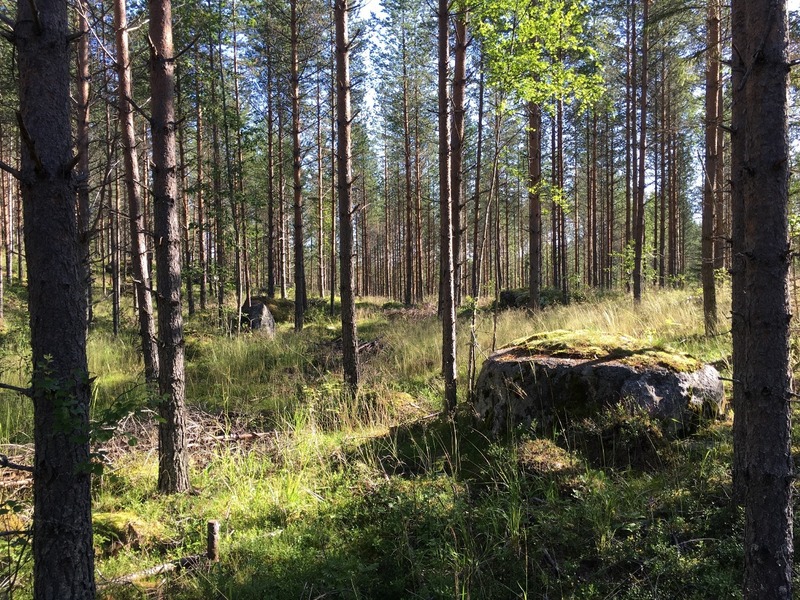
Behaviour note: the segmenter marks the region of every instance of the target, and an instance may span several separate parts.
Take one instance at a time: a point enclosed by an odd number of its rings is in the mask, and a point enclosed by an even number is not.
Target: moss
[[[687,354],[659,344],[649,345],[638,339],[627,336],[583,329],[574,331],[558,330],[537,333],[514,341],[507,348],[516,348],[530,355],[538,355],[589,360],[604,360],[617,362],[638,368],[647,368],[660,367],[675,372],[692,372],[701,368],[702,364],[699,360]]]
[[[136,548],[144,548],[158,541],[166,533],[163,523],[154,523],[148,522],[132,512],[121,511],[119,512],[94,512],[93,517],[93,524],[94,532],[105,549],[121,545]]]

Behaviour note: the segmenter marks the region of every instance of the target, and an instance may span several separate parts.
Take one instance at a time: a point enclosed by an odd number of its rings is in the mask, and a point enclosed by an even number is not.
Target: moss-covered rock
[[[723,388],[717,371],[690,356],[664,348],[644,345],[631,338],[601,333],[556,331],[536,335],[519,340],[495,353],[485,361],[477,383],[474,404],[479,415],[485,419],[495,435],[517,424],[529,426],[534,422],[549,429],[582,419],[593,418],[605,409],[621,406],[632,413],[643,412],[660,424],[665,435],[672,437],[688,434],[703,419],[719,413],[723,400]]]
[[[118,512],[93,512],[93,525],[94,533],[100,545],[106,552],[113,553],[121,547],[144,548],[154,543],[164,535],[165,529],[163,523],[153,523],[145,520],[133,513],[124,511]]]

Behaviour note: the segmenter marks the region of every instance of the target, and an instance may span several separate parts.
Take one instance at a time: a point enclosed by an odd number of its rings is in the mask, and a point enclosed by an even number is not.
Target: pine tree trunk
[[[444,400],[445,412],[452,413],[455,409],[457,401],[456,358],[456,322],[454,288],[453,231],[452,225],[453,207],[451,189],[451,168],[450,125],[449,110],[450,106],[449,87],[449,6],[447,0],[438,0],[438,103],[439,151],[439,192],[441,220],[441,243],[440,258],[443,267],[441,271],[443,279],[441,288],[442,299],[440,303],[443,323],[442,352],[442,371],[445,385]]]
[[[721,182],[717,181],[718,172],[717,165],[721,143],[721,133],[718,120],[719,107],[718,102],[718,91],[720,83],[719,38],[720,17],[718,0],[708,0],[708,11],[706,19],[708,52],[707,57],[705,89],[705,158],[701,232],[701,270],[705,332],[707,336],[717,335],[718,327],[715,276],[714,238],[715,210],[717,189]]]
[[[465,93],[467,80],[466,65],[466,55],[468,43],[467,34],[467,23],[466,2],[461,2],[455,17],[455,33],[452,110],[451,179],[452,212],[454,283],[454,303],[460,306],[462,293],[461,284],[462,209],[463,201],[463,165],[465,126]]]
[[[414,254],[414,243],[415,233],[413,229],[413,213],[412,178],[411,141],[409,113],[409,93],[408,86],[409,80],[407,69],[406,31],[404,26],[401,31],[402,91],[403,146],[405,193],[405,228],[404,235],[405,269],[404,304],[409,307],[412,303],[413,290]]]
[[[137,300],[139,333],[142,347],[146,382],[157,382],[159,377],[159,360],[156,340],[151,291],[152,286],[148,267],[147,256],[146,228],[140,195],[139,169],[136,145],[133,111],[130,100],[133,95],[129,51],[127,14],[125,0],[114,0],[114,10],[117,52],[118,98],[118,108],[124,159],[125,172],[124,176],[128,208],[130,230],[131,256],[135,295]]]
[[[189,490],[189,466],[185,435],[185,388],[183,327],[181,309],[181,254],[177,202],[176,128],[174,109],[174,72],[171,0],[149,0],[149,35],[152,46],[149,60],[152,113],[151,118],[153,157],[154,234],[157,269],[157,285],[160,361],[159,391],[161,398],[159,405],[159,463],[158,490],[166,494]]]
[[[267,174],[268,178],[267,187],[267,292],[268,298],[275,298],[275,293],[276,270],[275,253],[276,228],[275,219],[275,167],[274,144],[273,140],[275,126],[273,105],[272,58],[271,45],[267,43],[266,48],[267,55],[266,60],[267,64],[266,87],[267,117]]]
[[[299,61],[298,55],[299,49],[299,41],[297,0],[290,0],[291,56],[291,66],[290,81],[292,108],[292,136],[293,158],[294,225],[293,232],[295,294],[294,305],[294,330],[299,332],[303,329],[306,304],[306,286],[304,266],[304,235],[302,181],[301,170],[302,161],[300,141],[300,131],[301,127],[300,110]]]
[[[529,236],[529,308],[533,311],[538,311],[540,307],[541,260],[542,240],[541,201],[540,195],[541,179],[541,131],[542,123],[540,106],[534,102],[528,102],[528,143],[529,161],[528,166]]]
[[[471,290],[473,297],[477,300],[480,295],[481,254],[479,250],[483,243],[479,238],[480,225],[481,193],[482,150],[483,142],[484,99],[485,91],[483,70],[481,68],[479,78],[476,157],[475,176],[472,249],[473,258],[471,278]],[[541,120],[541,112],[538,116]]]
[[[745,503],[744,555],[744,599],[792,599],[793,514],[792,487],[795,476],[792,461],[791,419],[792,383],[789,358],[789,326],[791,317],[788,294],[788,273],[792,254],[788,237],[788,205],[789,151],[787,117],[788,60],[787,9],[785,0],[734,0],[732,7],[732,103],[733,282],[734,471],[735,491]]]
[[[199,273],[200,293],[200,309],[204,311],[207,307],[208,283],[208,266],[206,236],[206,219],[204,201],[204,186],[205,182],[204,167],[205,158],[204,154],[203,131],[204,133],[200,78],[196,78],[196,117],[197,121],[196,130],[196,137],[197,171],[196,175],[197,187],[195,196],[196,202],[196,216],[198,236]],[[195,53],[195,64],[198,64],[199,58],[198,53]]]
[[[644,0],[643,7],[643,21],[641,47],[642,64],[641,71],[640,116],[638,160],[638,171],[636,191],[634,221],[634,257],[633,280],[633,292],[634,302],[640,303],[642,293],[642,271],[644,240],[644,214],[646,129],[648,62],[648,17],[650,0]]]
[[[218,323],[219,327],[226,327],[225,318],[225,303],[227,276],[226,262],[225,225],[225,214],[222,199],[222,185],[220,169],[220,151],[219,128],[216,116],[212,115],[212,154],[213,162],[212,169],[214,204],[215,222],[215,269],[217,292]],[[216,73],[214,43],[209,43],[209,60],[211,73]],[[211,105],[216,106],[216,82],[212,78],[211,91]]]
[[[24,235],[28,282],[28,302],[33,371],[31,390],[34,412],[34,457],[33,583],[35,600],[89,600],[95,597],[89,458],[89,417],[90,383],[87,369],[85,269],[75,213],[76,199],[71,169],[75,164],[72,157],[71,112],[67,4],[56,0],[40,0],[36,3],[20,0],[17,6],[17,22],[14,29],[19,77],[19,124],[23,141],[21,155],[21,187],[25,221]],[[58,327],[53,327],[53,315],[58,315]]]
[[[184,135],[184,128],[178,128],[178,144],[180,193],[181,207],[181,220],[183,263],[186,271],[185,284],[188,314],[190,316],[194,315],[196,310],[194,296],[195,269],[193,263],[193,258],[190,228],[190,217],[188,193],[188,165],[186,159],[186,151]],[[177,103],[182,112],[181,80],[180,73],[176,66],[176,87]]]
[[[89,125],[90,111],[90,56],[89,52],[90,38],[88,22],[88,5],[82,0],[78,4],[79,8],[78,25],[81,35],[78,42],[76,99],[77,111],[76,147],[79,158],[76,169],[78,200],[78,224],[84,270],[84,283],[86,292],[87,324],[91,324],[93,317],[92,305],[93,301],[92,289],[93,277],[90,259],[90,247],[91,235],[89,187],[90,167],[90,129]],[[2,299],[0,294],[0,304]]]

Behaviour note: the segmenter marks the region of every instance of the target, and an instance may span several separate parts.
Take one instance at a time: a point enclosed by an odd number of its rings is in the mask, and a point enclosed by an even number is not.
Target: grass
[[[560,437],[540,438],[519,429],[500,441],[489,438],[465,409],[452,420],[437,416],[441,400],[439,327],[432,306],[409,310],[371,298],[357,306],[361,339],[378,341],[378,348],[362,357],[363,389],[354,402],[341,393],[339,326],[320,307],[300,335],[281,322],[274,342],[250,335],[221,336],[212,328],[213,316],[197,315],[187,321],[187,397],[191,408],[193,494],[165,498],[154,493],[157,468],[153,420],[126,418],[122,428],[139,443],[127,448],[126,438],[117,438],[109,448],[109,464],[94,485],[98,579],[107,598],[153,598],[152,583],[112,585],[112,579],[172,559],[204,551],[205,522],[214,518],[222,523],[222,562],[164,578],[157,593],[174,599],[365,598],[722,598],[739,596],[742,516],[730,501],[731,422],[716,422],[690,437],[672,442],[657,440],[649,422],[611,412]],[[524,312],[480,310],[476,316],[476,349],[480,358],[506,343],[544,331],[583,330],[590,339],[626,336],[647,347],[684,352],[728,368],[730,337],[703,338],[701,304],[684,291],[649,294],[636,310],[628,299],[607,297],[529,315]],[[95,414],[126,399],[143,409],[148,404],[130,318],[123,337],[93,330],[89,343],[90,368],[96,378]],[[29,415],[22,405],[13,410],[3,403],[4,439],[26,440],[30,434]],[[25,348],[21,330],[12,335],[0,358],[11,381],[26,382],[25,362],[13,363],[11,348]],[[466,313],[459,322],[459,393],[465,397],[470,320]],[[256,431],[266,435],[240,442],[213,441],[206,436]],[[604,427],[620,432],[609,449],[593,442]],[[25,570],[16,584],[23,598],[29,580]],[[646,461],[637,460],[642,444],[650,443]]]

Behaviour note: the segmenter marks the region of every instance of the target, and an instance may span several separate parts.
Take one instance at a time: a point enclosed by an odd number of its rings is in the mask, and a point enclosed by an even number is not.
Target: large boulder
[[[535,335],[496,352],[485,361],[477,382],[473,406],[496,435],[516,425],[530,426],[533,422],[546,428],[596,416],[604,409],[622,406],[631,413],[644,412],[659,423],[665,436],[676,437],[689,433],[702,421],[718,414],[723,406],[723,387],[718,372],[711,365],[704,365],[687,355],[661,348],[645,347],[629,338],[594,333],[558,331]]]
[[[275,331],[275,321],[264,299],[254,297],[250,301],[246,301],[242,306],[241,315],[242,325],[254,332],[258,332],[273,338]]]

